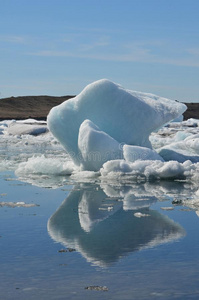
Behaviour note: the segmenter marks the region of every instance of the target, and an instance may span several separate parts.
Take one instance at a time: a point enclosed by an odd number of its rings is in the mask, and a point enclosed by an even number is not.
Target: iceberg
[[[51,132],[62,145],[68,153],[77,166],[81,166],[83,170],[88,170],[95,171],[100,169],[104,163],[110,160],[121,159],[123,145],[131,145],[143,147],[151,149],[152,147],[149,138],[151,132],[155,131],[165,124],[181,115],[186,109],[186,105],[178,102],[151,94],[127,90],[117,84],[105,79],[103,79],[90,84],[77,96],[64,102],[56,107],[52,108],[47,118],[47,125]],[[96,159],[96,152],[101,159]],[[90,155],[91,151],[94,155]]]

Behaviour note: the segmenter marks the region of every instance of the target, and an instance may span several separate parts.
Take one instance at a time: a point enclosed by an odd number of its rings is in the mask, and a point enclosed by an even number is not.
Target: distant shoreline
[[[0,120],[9,120],[14,119],[19,120],[31,118],[38,120],[46,120],[46,118],[51,108],[62,103],[64,101],[74,97],[73,95],[61,96],[60,97],[54,96],[40,95],[42,96],[26,96],[12,97],[0,99]]]
[[[7,120],[13,120],[11,119],[19,120],[31,118],[38,120],[45,120],[48,114],[52,107],[56,106],[69,99],[75,97],[74,95],[60,96],[51,96],[43,95],[41,96],[26,96],[14,97],[4,98],[0,99],[0,121]],[[187,111],[183,114],[185,120],[190,118],[194,118],[199,119],[199,103],[185,103],[188,107]]]

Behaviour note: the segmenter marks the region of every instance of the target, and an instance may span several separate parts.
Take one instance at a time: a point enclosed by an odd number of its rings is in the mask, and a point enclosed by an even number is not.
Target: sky
[[[28,95],[77,95],[88,84],[96,80],[106,78],[128,89],[156,94],[165,97],[185,102],[199,102],[199,0],[193,0],[43,0],[0,0],[0,98]]]

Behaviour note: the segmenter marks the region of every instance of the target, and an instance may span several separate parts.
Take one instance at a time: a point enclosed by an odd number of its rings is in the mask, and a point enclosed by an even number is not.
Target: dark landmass
[[[185,103],[188,108],[187,109],[184,113],[183,116],[184,114],[184,120],[186,120],[190,118],[192,118],[199,119],[199,103]]]
[[[67,96],[62,96],[58,97],[54,96],[29,96],[13,97],[0,99],[0,120],[6,120],[15,119],[17,120],[31,118],[38,120],[45,120],[48,114],[52,107],[56,106],[69,99],[76,96]],[[190,118],[194,118],[199,119],[199,103],[185,103],[188,108],[184,115],[184,119],[186,120]]]
[[[39,120],[46,120],[46,118],[51,108],[62,103],[64,101],[74,97],[75,96],[63,96],[59,97],[53,96],[22,96],[20,97],[13,97],[0,99],[0,120],[6,120],[15,119],[17,120],[31,118]]]

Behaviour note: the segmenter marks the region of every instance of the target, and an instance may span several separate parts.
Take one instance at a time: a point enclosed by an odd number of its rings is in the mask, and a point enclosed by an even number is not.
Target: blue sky
[[[199,102],[199,0],[193,0],[59,0],[0,0],[0,98],[23,95],[72,95],[77,94],[88,84],[103,77],[120,84],[129,89],[152,93],[180,101]]]

